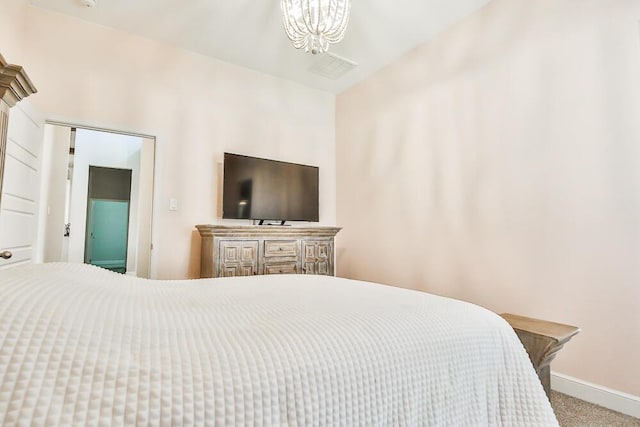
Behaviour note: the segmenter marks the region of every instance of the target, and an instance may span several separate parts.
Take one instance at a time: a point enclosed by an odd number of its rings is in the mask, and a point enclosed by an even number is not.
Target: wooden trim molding
[[[19,101],[37,92],[37,90],[24,70],[21,66],[8,63],[0,53],[0,97],[9,107],[13,107]]]

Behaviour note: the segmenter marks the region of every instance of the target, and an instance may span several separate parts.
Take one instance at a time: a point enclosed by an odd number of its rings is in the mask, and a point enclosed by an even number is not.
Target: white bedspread
[[[205,425],[372,426],[557,425],[553,412],[524,350],[513,331],[501,318],[486,310],[467,303],[393,287],[321,276],[286,275],[185,281],[152,281],[128,277],[80,264],[47,264],[22,267],[0,272],[0,423],[6,425]]]

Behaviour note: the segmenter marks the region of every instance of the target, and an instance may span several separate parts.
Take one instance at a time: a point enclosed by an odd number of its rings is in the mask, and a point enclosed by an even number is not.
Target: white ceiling
[[[329,51],[356,62],[358,66],[337,80],[328,79],[312,73],[308,69],[320,58],[295,49],[286,37],[282,24],[279,0],[97,0],[97,6],[89,8],[82,5],[82,0],[30,0],[33,5],[161,41],[195,52],[293,81],[321,90],[337,93],[353,85],[438,33],[486,4],[490,0],[352,0],[351,20],[344,39],[340,44],[332,45]]]

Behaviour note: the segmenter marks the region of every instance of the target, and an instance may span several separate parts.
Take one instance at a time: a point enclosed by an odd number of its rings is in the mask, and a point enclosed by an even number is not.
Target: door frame
[[[124,135],[143,138],[151,141],[153,145],[153,150],[151,184],[151,196],[149,234],[149,255],[147,260],[149,265],[148,274],[148,278],[155,277],[157,266],[154,251],[156,211],[156,186],[158,170],[157,159],[158,158],[157,149],[158,145],[156,136],[142,133],[134,131],[120,130],[84,124],[80,122],[64,121],[49,119],[44,120],[45,124],[72,128],[89,130],[115,134]]]

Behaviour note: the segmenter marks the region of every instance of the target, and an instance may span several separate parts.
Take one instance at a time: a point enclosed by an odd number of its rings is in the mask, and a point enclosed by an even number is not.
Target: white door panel
[[[33,251],[31,247],[26,247],[24,248],[14,248],[11,250],[12,256],[10,260],[8,260],[0,265],[0,270],[2,270],[24,264],[32,263],[32,253]]]
[[[0,259],[0,269],[21,264],[28,263],[32,261],[38,223],[37,218],[40,181],[39,176],[43,136],[44,120],[26,101],[22,101],[10,110],[3,184],[0,211],[0,251],[11,251],[13,255],[9,260]]]
[[[0,236],[2,236],[3,246],[3,250],[11,250],[20,247],[32,247],[35,236],[35,215],[31,213],[24,213],[11,211],[3,207],[0,222]],[[4,199],[3,204],[4,207]]]
[[[2,207],[9,211],[27,213],[32,213],[37,206],[35,200],[29,200],[11,195],[12,194],[4,194],[2,197]]]
[[[17,160],[10,154],[8,149],[5,161],[5,172],[3,184],[3,194],[11,195],[35,202],[39,191],[39,181],[38,170],[31,167]],[[8,146],[12,143],[8,141]]]
[[[11,156],[13,158],[17,161],[34,170],[38,170],[40,166],[40,158],[35,154],[27,150],[23,147],[12,141],[12,143],[7,145],[7,156]]]
[[[43,120],[40,115],[31,105],[28,100],[23,100],[10,110],[8,129],[8,140],[13,140],[13,143],[18,145],[23,149],[31,153],[34,157],[39,158],[42,148]],[[40,135],[39,140],[33,137]]]

